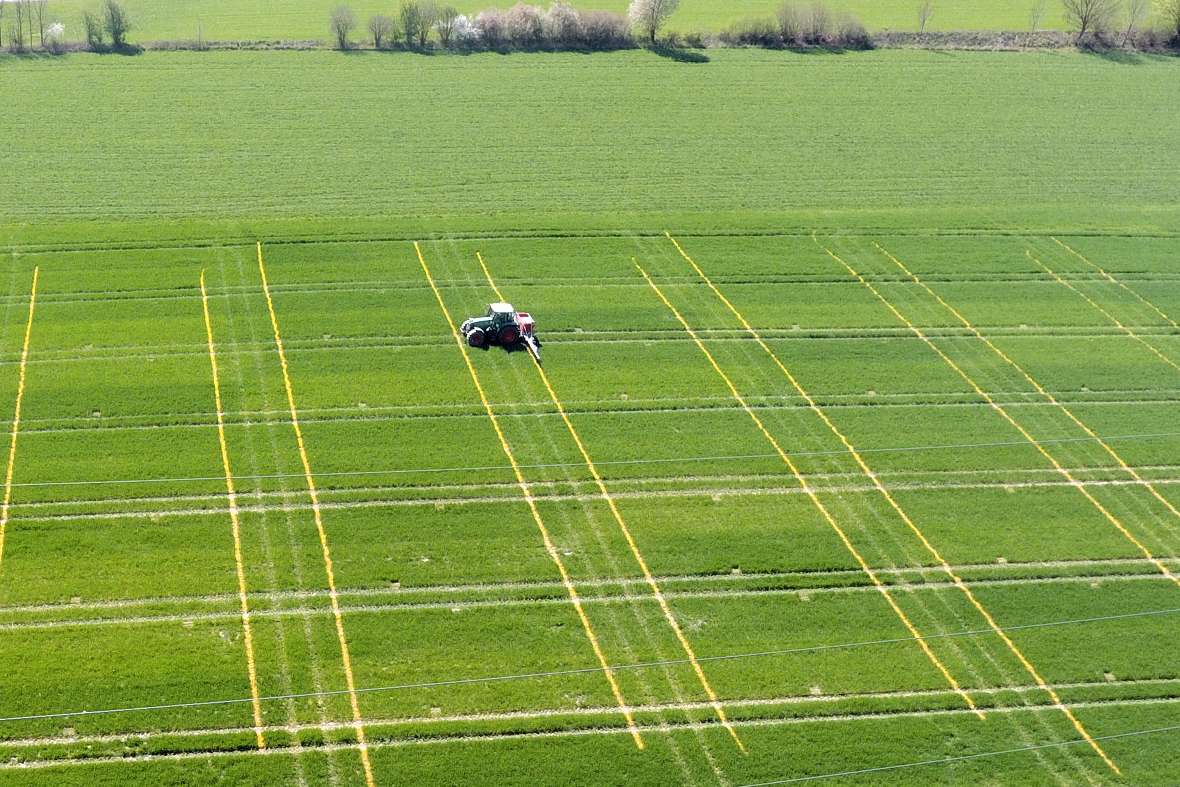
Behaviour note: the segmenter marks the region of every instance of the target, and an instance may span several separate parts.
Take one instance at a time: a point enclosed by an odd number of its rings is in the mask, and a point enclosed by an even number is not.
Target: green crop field
[[[178,6],[147,0],[129,0],[126,4],[136,28],[133,37],[142,41],[204,38],[214,40],[329,39],[328,15],[338,3],[309,0],[286,0],[282,3],[234,2],[227,0],[191,0]],[[1028,30],[1035,0],[948,0],[937,3],[927,28],[931,30]],[[779,4],[776,0],[684,0],[669,24],[673,30],[717,32],[742,19],[772,17]],[[826,5],[836,13],[853,13],[872,30],[917,30],[919,3],[906,0],[830,0]],[[52,11],[80,36],[82,11],[97,5],[86,0],[50,0]],[[374,14],[394,15],[399,7],[397,1],[359,0],[350,4],[361,21]],[[1063,29],[1065,22],[1058,3],[1046,4],[1039,27],[1043,29]],[[464,13],[473,14],[490,7],[509,7],[511,3],[482,2],[478,0],[456,0],[451,4]],[[573,4],[580,8],[625,12],[630,0],[601,0]]]
[[[0,685],[0,784],[767,784],[1175,784],[1180,693],[1180,192],[1175,59],[881,52],[844,56],[725,51],[693,65],[646,54],[441,57],[208,53],[0,61],[6,165],[0,169]],[[502,298],[537,316],[545,357],[463,347],[454,325]]]

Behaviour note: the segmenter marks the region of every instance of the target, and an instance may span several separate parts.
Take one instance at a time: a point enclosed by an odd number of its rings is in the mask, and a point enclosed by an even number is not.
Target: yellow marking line
[[[697,334],[654,282],[645,269],[633,258],[634,264],[657,296],[676,318],[704,355],[714,370],[725,383],[734,399],[739,403],[790,471],[803,490],[875,587],[880,593],[925,654],[951,687],[980,718],[984,718],[984,714],[936,655],[920,632],[890,594],[887,586],[855,547],[850,539],[831,514],[814,489],[810,486],[794,462],[742,396],[730,378],[722,369]]]
[[[1114,315],[1068,281],[1064,279],[1051,269],[1030,251],[1026,249],[1026,255],[1059,283],[1079,296],[1095,309],[1101,313],[1128,336],[1136,340],[1161,360],[1178,371],[1180,371],[1180,365],[1168,357],[1159,350],[1117,319]]]
[[[243,628],[257,746],[261,749],[265,747],[261,706],[257,678],[252,629],[247,596],[247,588],[241,546],[239,508],[225,434],[219,372],[205,280],[205,270],[200,272],[200,285],[204,318],[215,398],[219,446],[226,481],[228,504],[232,529],[239,598]]]
[[[26,377],[26,371],[39,275],[39,267],[35,267],[31,286],[28,317],[25,331],[19,369],[18,385],[11,428],[11,435],[5,477],[5,481],[2,506],[0,504],[0,565],[3,559],[6,532],[11,500],[15,458]]]
[[[470,359],[466,345],[444,301],[419,245],[416,241],[414,245],[419,262],[451,332],[453,338],[458,346],[486,413],[497,435],[503,452],[509,461],[524,499],[541,534],[545,549],[559,571],[561,580],[602,669],[636,746],[644,750],[645,744],[634,719],[632,710],[625,700],[613,669],[609,665],[599,640],[584,609],[580,596],[541,516],[531,489],[503,431],[498,418],[488,398],[473,364]]]
[[[1098,501],[1020,424],[915,325],[899,311],[866,279],[850,265],[828,248],[821,246],[830,257],[841,265],[876,297],[900,321],[907,326],[912,333],[929,347],[969,385],[995,411],[1020,433],[1076,488],[1113,524],[1129,539],[1138,546],[1148,559],[1160,569],[1167,572],[1166,568]],[[1038,686],[1050,696],[1056,708],[1063,712],[1075,728],[1112,771],[1122,774],[1118,767],[1060,698],[1056,691],[1046,683],[1034,666],[1019,650],[1007,635],[992,620],[985,610],[980,607],[981,612],[1017,657]]]
[[[534,366],[562,420],[578,448],[586,466],[593,478],[600,494],[607,504],[643,574],[644,579],[690,663],[718,719],[729,733],[740,751],[746,753],[747,749],[728,717],[717,695],[706,676],[691,645],[674,615],[658,583],[655,579],[629,527],[624,519],[588,451],[557,395],[543,366],[530,354]],[[489,284],[500,301],[506,300],[494,280],[481,253],[477,251],[477,258]]]
[[[920,286],[966,327],[971,333],[1020,374],[1046,401],[1060,409],[1076,425],[1107,452],[1124,471],[1145,488],[1176,517],[1180,520],[1180,511],[1158,491],[1153,483],[1141,477],[1137,470],[1124,461],[1120,454],[1074,414],[1068,407],[1061,403],[1021,366],[1005,353],[971,323],[956,309],[940,296],[897,258],[874,241],[874,246],[895,264],[914,282]],[[1166,574],[1174,581],[1178,579],[1170,574]]]
[[[1113,276],[1100,266],[1067,244],[1055,237],[1050,236],[1052,240],[1067,251],[1095,269],[1107,280],[1123,289],[1132,295],[1142,303],[1154,311],[1174,328],[1180,329],[1180,325],[1154,303],[1143,296],[1123,282]]]
[[[311,470],[298,415],[284,347],[272,299],[260,242],[257,242],[257,257],[259,270],[280,363],[290,415],[312,507],[314,521],[320,542],[328,586],[329,597],[339,643],[346,683],[366,784],[370,787],[375,787],[375,783],[364,726],[362,720],[348,645],[338,598],[331,555],[326,532],[324,528],[317,490]]]

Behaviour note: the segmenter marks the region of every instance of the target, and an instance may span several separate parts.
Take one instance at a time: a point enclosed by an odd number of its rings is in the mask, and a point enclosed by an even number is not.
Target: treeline
[[[610,50],[636,47],[632,21],[629,17],[606,11],[580,11],[567,3],[558,0],[546,8],[520,2],[506,10],[491,8],[472,15],[461,14],[454,7],[427,0],[406,0],[394,15],[376,15],[369,18],[365,30],[369,39],[364,43],[378,49],[401,49],[421,51],[436,48],[452,50],[557,49]],[[331,12],[330,25],[333,45],[340,50],[357,47],[354,36],[358,29],[358,20],[349,6],[338,6]],[[675,0],[637,0],[632,7],[656,4],[665,7],[668,12],[658,17],[660,25],[676,6]]]
[[[0,47],[15,53],[22,53],[38,50],[58,54],[76,46],[67,43],[65,25],[51,13],[48,0],[0,0]],[[134,49],[126,40],[131,28],[130,18],[118,0],[104,0],[95,11],[83,11],[81,25],[86,48],[92,51],[124,51]]]
[[[38,47],[45,49],[54,49],[60,43],[64,27],[49,16],[47,0],[0,0],[0,48],[6,48],[15,52],[23,52]]]

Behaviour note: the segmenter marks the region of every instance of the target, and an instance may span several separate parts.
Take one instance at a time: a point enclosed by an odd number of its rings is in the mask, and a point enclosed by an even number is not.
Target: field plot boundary
[[[737,732],[729,722],[722,704],[699,663],[695,651],[667,602],[661,589],[642,554],[631,530],[626,522],[579,434],[568,415],[540,361],[530,354],[530,359],[550,398],[579,451],[586,467],[590,472],[601,498],[606,502],[614,520],[622,533],[647,585],[686,656],[717,717],[742,753],[747,753],[746,746]],[[480,252],[476,252],[476,257],[489,285],[500,301],[505,300]]]
[[[258,684],[253,632],[251,621],[246,578],[242,554],[242,545],[238,501],[225,433],[219,370],[213,330],[205,284],[205,270],[200,272],[200,283],[204,321],[208,342],[209,357],[217,418],[219,449],[225,476],[227,503],[231,524],[236,575],[248,675],[252,698],[252,707],[257,745],[260,749],[266,746],[263,730],[263,723]]]
[[[333,565],[326,531],[324,527],[317,489],[311,469],[300,424],[285,351],[266,273],[261,242],[257,242],[257,262],[279,360],[294,433],[312,507],[313,517],[320,543],[337,637],[339,643],[344,673],[365,780],[369,787],[376,787],[353,672],[350,652],[338,599]]]
[[[577,590],[555,546],[537,507],[530,486],[521,469],[499,423],[498,417],[489,401],[455,323],[436,285],[419,243],[415,240],[414,248],[420,264],[456,344],[459,349],[476,390],[497,436],[503,452],[509,461],[524,499],[541,534],[546,551],[558,570],[564,587],[624,718],[635,745],[640,749],[644,749],[646,745],[637,727],[630,707],[624,698],[613,670],[607,660],[583,606]]]
[[[5,473],[3,499],[0,509],[0,566],[2,568],[13,485],[17,443],[21,420],[21,411],[25,389],[27,365],[34,317],[39,276],[39,266],[34,268],[28,304],[28,314],[21,351],[17,390],[10,432],[10,440]]]

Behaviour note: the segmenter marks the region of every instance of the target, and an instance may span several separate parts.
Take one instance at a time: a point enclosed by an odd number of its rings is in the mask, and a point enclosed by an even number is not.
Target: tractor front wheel
[[[476,348],[482,348],[486,346],[487,342],[487,336],[482,328],[475,328],[467,333],[467,341],[470,346]]]

